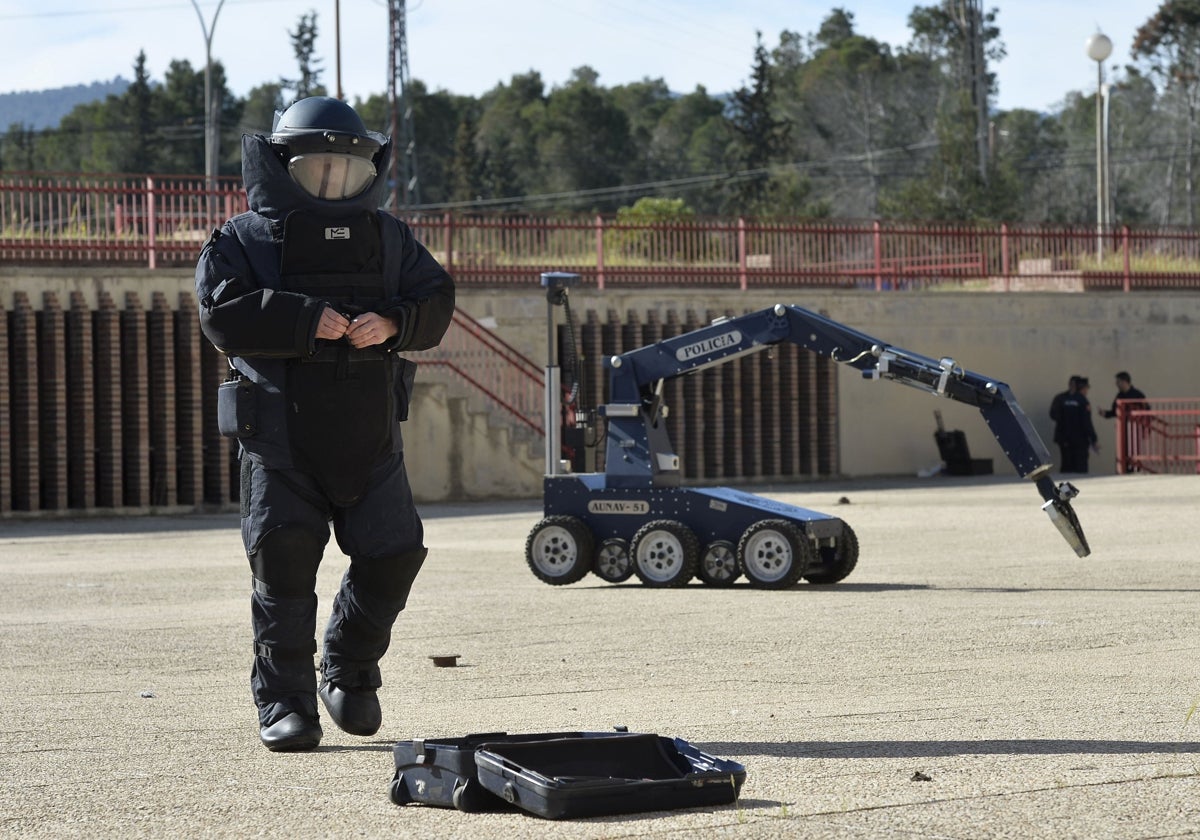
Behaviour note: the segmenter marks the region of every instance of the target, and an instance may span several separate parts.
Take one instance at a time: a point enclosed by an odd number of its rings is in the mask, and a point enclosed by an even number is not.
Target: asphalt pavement
[[[538,500],[423,506],[430,554],[383,663],[384,729],[370,739],[345,735],[324,718],[325,740],[311,753],[275,754],[260,746],[250,694],[249,576],[233,514],[127,518],[7,518],[0,525],[0,835],[12,837],[564,838],[711,837],[1151,838],[1200,836],[1200,577],[1196,532],[1200,511],[1200,476],[1073,477],[1081,492],[1075,504],[1094,553],[1078,559],[1043,514],[1035,488],[1015,477],[829,482],[752,489],[780,500],[841,515],[861,542],[859,567],[842,584],[775,591],[693,584],[674,591],[588,579],[564,588],[540,583],[524,564],[524,539],[541,514]],[[710,754],[745,764],[747,778],[736,803],[556,822],[518,811],[472,814],[422,805],[395,806],[388,796],[395,742],[485,732],[607,731],[615,726],[682,738]],[[320,574],[321,617],[325,616],[346,560],[332,544]],[[458,654],[457,667],[436,667],[430,657]]]

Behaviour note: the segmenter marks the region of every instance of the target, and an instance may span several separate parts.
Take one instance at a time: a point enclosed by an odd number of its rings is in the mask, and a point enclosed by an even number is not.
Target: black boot
[[[318,693],[330,716],[338,727],[349,734],[363,736],[373,735],[379,730],[382,720],[382,712],[375,688],[355,688],[345,689],[325,679],[321,684]]]
[[[274,723],[260,729],[260,739],[269,750],[283,752],[312,750],[318,746],[323,733],[318,721],[304,716],[299,713],[292,712]]]

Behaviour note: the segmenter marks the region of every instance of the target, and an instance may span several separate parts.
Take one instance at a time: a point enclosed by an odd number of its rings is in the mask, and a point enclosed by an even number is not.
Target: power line
[[[874,177],[880,180],[892,180],[920,177],[926,171],[920,161],[894,161],[911,165],[873,172],[847,166],[872,160],[878,162],[912,152],[930,151],[940,146],[938,141],[932,140],[874,152],[774,165],[755,169],[711,173],[589,189],[527,194],[469,201],[431,203],[414,206],[412,210],[425,211],[510,209],[583,200],[668,194],[793,172],[804,173],[814,181],[837,180],[863,180]],[[1082,169],[1090,167],[1090,155],[1080,151],[1063,153],[1059,159],[1047,159],[1037,165],[1020,165],[1014,167],[1018,174],[1059,169]],[[1159,154],[1149,157],[1124,154],[1114,159],[1114,164],[1131,165],[1148,164],[1170,159],[1171,154]],[[1164,145],[1160,147],[1139,145],[1138,150],[1158,149],[1175,150],[1175,145]]]
[[[0,14],[0,20],[34,19],[70,17],[105,16],[129,13],[141,13],[151,11],[177,11],[189,8],[188,3],[176,2],[177,3],[134,6],[115,8],[95,8],[59,11],[47,10],[31,12]],[[290,0],[229,0],[229,5],[255,5],[290,2]]]

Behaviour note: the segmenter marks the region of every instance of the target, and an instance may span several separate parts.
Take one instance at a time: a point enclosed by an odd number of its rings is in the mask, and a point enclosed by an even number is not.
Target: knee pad
[[[297,525],[280,525],[267,532],[249,555],[252,574],[256,581],[266,586],[268,593],[275,597],[294,597],[312,594],[315,588],[317,571],[323,554],[324,543],[308,529]]]
[[[429,551],[423,547],[405,553],[379,558],[353,560],[349,572],[356,589],[394,603],[398,602],[401,609],[406,602],[412,585]]]

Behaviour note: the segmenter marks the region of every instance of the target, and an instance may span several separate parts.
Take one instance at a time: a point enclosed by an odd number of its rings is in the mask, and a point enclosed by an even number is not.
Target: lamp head
[[[1099,31],[1088,38],[1084,45],[1088,56],[1093,60],[1099,62],[1105,61],[1112,54],[1112,42],[1107,36]]]

